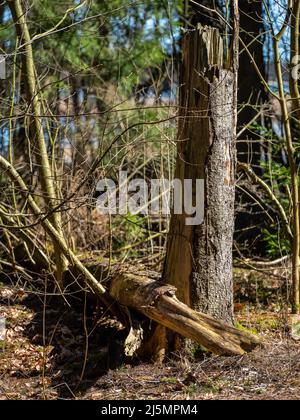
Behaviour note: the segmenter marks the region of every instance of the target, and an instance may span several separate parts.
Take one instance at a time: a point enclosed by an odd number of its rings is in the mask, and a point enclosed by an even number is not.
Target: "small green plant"
[[[199,389],[199,386],[195,383],[191,383],[193,384],[188,385],[186,390],[189,395],[192,395],[197,393]]]
[[[131,248],[126,245],[133,244],[138,241],[142,241],[143,239],[147,237],[147,219],[140,215],[135,215],[129,214],[124,217],[118,217],[114,219],[113,224],[113,229],[118,231],[118,237],[115,238],[114,245],[114,249],[117,251],[122,250],[124,247],[124,252],[130,251],[134,257],[136,256],[139,248],[135,249],[135,248],[129,249]]]
[[[192,354],[195,359],[199,359],[203,358],[204,355],[208,355],[210,352],[203,346],[199,344],[195,346],[192,351]]]
[[[266,247],[267,249],[267,254],[272,258],[277,258],[283,255],[289,255],[290,253],[290,242],[286,239],[277,231],[278,232],[275,231],[276,227],[276,226],[271,227],[267,229],[266,228],[262,230],[263,235],[267,245]],[[278,231],[278,226],[277,229]]]
[[[220,393],[222,388],[217,384],[210,380],[202,384],[203,390],[207,393],[211,393],[216,394]]]

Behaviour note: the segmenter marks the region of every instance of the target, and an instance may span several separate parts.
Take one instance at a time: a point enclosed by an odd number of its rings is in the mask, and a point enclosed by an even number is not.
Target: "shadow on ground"
[[[61,297],[53,296],[49,292],[46,299],[43,293],[27,293],[15,289],[9,284],[5,282],[0,289],[0,314],[6,318],[7,330],[7,338],[2,346],[2,368],[5,359],[4,354],[11,352],[12,366],[9,366],[9,356],[7,360],[7,371],[10,371],[10,376],[17,379],[26,379],[27,382],[43,375],[44,383],[48,383],[51,377],[51,388],[56,390],[57,398],[73,398],[75,393],[87,391],[99,378],[111,369],[115,369],[122,365],[125,361],[123,350],[124,341],[127,335],[125,330],[118,322],[113,320],[104,313],[102,308],[87,300],[85,305],[83,296],[77,297],[68,296],[64,302]],[[26,357],[29,361],[32,354],[38,353],[40,357],[32,357],[32,366],[28,366],[24,373],[24,364],[17,365],[14,359],[19,356]]]

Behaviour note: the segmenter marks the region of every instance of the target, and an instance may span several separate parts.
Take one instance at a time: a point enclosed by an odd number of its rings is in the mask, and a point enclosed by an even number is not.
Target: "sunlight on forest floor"
[[[83,309],[80,303],[70,309],[52,301],[45,310],[45,319],[43,296],[30,296],[19,291],[15,292],[10,285],[1,285],[0,290],[0,309],[7,321],[6,341],[0,342],[0,399],[80,398],[87,399],[279,399],[300,398],[300,344],[291,339],[287,327],[286,314],[273,304],[269,277],[264,279],[260,273],[257,277],[253,272],[242,272],[238,270],[236,274],[236,292],[238,296],[236,307],[237,326],[261,335],[265,343],[265,347],[245,356],[228,358],[212,356],[195,349],[196,360],[190,361],[182,357],[170,361],[164,366],[140,363],[129,364],[122,356],[122,345],[125,331],[117,324],[104,317],[99,324],[92,311],[88,314],[87,327],[92,333],[89,337],[89,351],[83,381],[80,380],[85,358],[86,340],[83,325]],[[239,290],[239,277],[245,279],[246,274],[248,278],[248,288],[243,291]],[[273,284],[274,302],[278,297],[278,285]],[[251,308],[248,303],[242,303],[251,296],[253,301]],[[262,285],[265,280],[268,284],[268,294]],[[45,334],[43,339],[43,323]]]

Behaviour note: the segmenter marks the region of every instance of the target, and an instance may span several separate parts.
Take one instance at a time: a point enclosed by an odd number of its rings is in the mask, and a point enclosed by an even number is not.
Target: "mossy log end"
[[[170,285],[161,282],[157,273],[126,268],[120,271],[112,273],[109,293],[111,297],[121,304],[138,311],[147,317],[187,338],[191,339],[197,343],[202,345],[211,352],[221,355],[241,355],[254,349],[262,344],[259,338],[248,333],[237,329],[202,313],[196,312],[178,300],[176,296],[176,288]]]

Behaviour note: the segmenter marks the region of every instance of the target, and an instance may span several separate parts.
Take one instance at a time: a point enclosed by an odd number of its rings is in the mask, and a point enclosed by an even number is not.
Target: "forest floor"
[[[291,338],[287,326],[287,318],[283,309],[276,303],[284,291],[278,281],[249,270],[236,270],[236,316],[239,328],[246,328],[260,335],[264,339],[265,347],[243,357],[218,357],[207,354],[195,347],[195,358],[191,360],[179,355],[163,366],[139,361],[130,363],[122,357],[122,344],[126,333],[118,323],[114,322],[103,316],[100,321],[91,310],[85,316],[82,302],[72,303],[72,307],[64,306],[53,299],[45,301],[45,296],[14,289],[10,284],[0,284],[0,316],[6,319],[6,330],[4,340],[0,341],[0,399],[108,399],[112,400],[141,399],[169,399],[173,400],[190,399],[212,400],[217,399],[300,399],[300,343]]]

